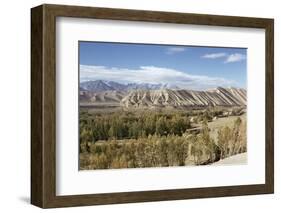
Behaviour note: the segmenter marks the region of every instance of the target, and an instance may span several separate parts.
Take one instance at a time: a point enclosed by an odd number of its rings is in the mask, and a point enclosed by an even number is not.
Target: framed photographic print
[[[31,9],[31,97],[32,114],[31,143],[31,203],[42,208],[170,200],[274,193],[274,66],[273,19],[176,13],[57,5],[42,5]]]

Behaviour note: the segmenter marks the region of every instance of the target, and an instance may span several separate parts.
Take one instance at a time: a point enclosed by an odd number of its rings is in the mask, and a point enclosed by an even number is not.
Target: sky
[[[139,44],[117,43],[95,42],[89,42],[79,41],[79,58],[80,82],[92,80],[99,80],[114,81],[125,84],[130,83],[148,83],[157,84],[161,83],[186,89],[208,89],[215,88],[219,86],[226,87],[237,87],[246,89],[247,75],[247,49],[245,48],[187,46],[171,45]]]

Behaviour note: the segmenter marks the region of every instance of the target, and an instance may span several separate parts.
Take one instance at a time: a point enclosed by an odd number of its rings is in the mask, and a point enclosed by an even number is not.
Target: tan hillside
[[[190,107],[221,106],[246,106],[246,90],[242,89],[232,88],[223,88],[219,87],[219,88],[211,90],[205,91],[181,90],[162,89],[160,90],[136,90],[132,91],[120,101],[121,106],[128,108],[133,107],[133,108],[142,107]]]

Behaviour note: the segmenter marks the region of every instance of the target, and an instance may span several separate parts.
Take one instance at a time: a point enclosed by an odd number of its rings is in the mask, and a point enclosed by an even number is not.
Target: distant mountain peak
[[[134,91],[139,90],[137,91],[144,90],[146,91],[151,90],[161,90],[165,89],[174,90],[185,90],[197,92],[195,91],[201,91],[199,90],[194,90],[190,89],[182,88],[174,84],[166,83],[121,83],[113,81],[99,80],[92,80],[90,81],[80,82],[80,91],[98,92],[111,91],[116,91],[123,92]],[[234,91],[246,91],[245,89],[230,87],[228,88],[219,86],[219,87],[214,88],[205,90],[200,90],[202,91],[201,92],[205,91],[206,92],[213,92],[222,93],[228,90],[236,92]]]
[[[95,81],[88,81],[82,82],[80,83],[80,87],[85,90],[93,92],[110,91],[114,90],[121,91],[140,90],[156,90],[164,88],[177,89],[178,89],[178,87],[167,84],[163,84],[159,83],[160,84],[142,83],[129,83],[125,84],[113,81],[97,80],[93,80]]]
[[[101,80],[96,80],[94,81],[87,81],[80,83],[80,87],[84,89],[84,90],[96,92],[108,91],[109,90],[115,90],[113,89],[115,88],[111,87],[103,81]]]

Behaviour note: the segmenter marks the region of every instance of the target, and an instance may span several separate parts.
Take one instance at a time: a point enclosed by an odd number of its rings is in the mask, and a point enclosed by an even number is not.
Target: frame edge
[[[265,170],[266,174],[266,184],[268,193],[274,193],[274,19],[269,19],[266,28],[265,32],[266,46],[266,59],[265,57],[266,65],[266,72],[265,70],[266,80],[265,84],[266,86],[266,118],[265,122],[266,134],[265,138],[266,144],[266,166]]]
[[[42,162],[43,154],[42,125],[42,83],[43,61],[43,7],[42,5],[31,9],[31,204],[39,207],[43,207],[44,200],[43,173],[43,167]]]

